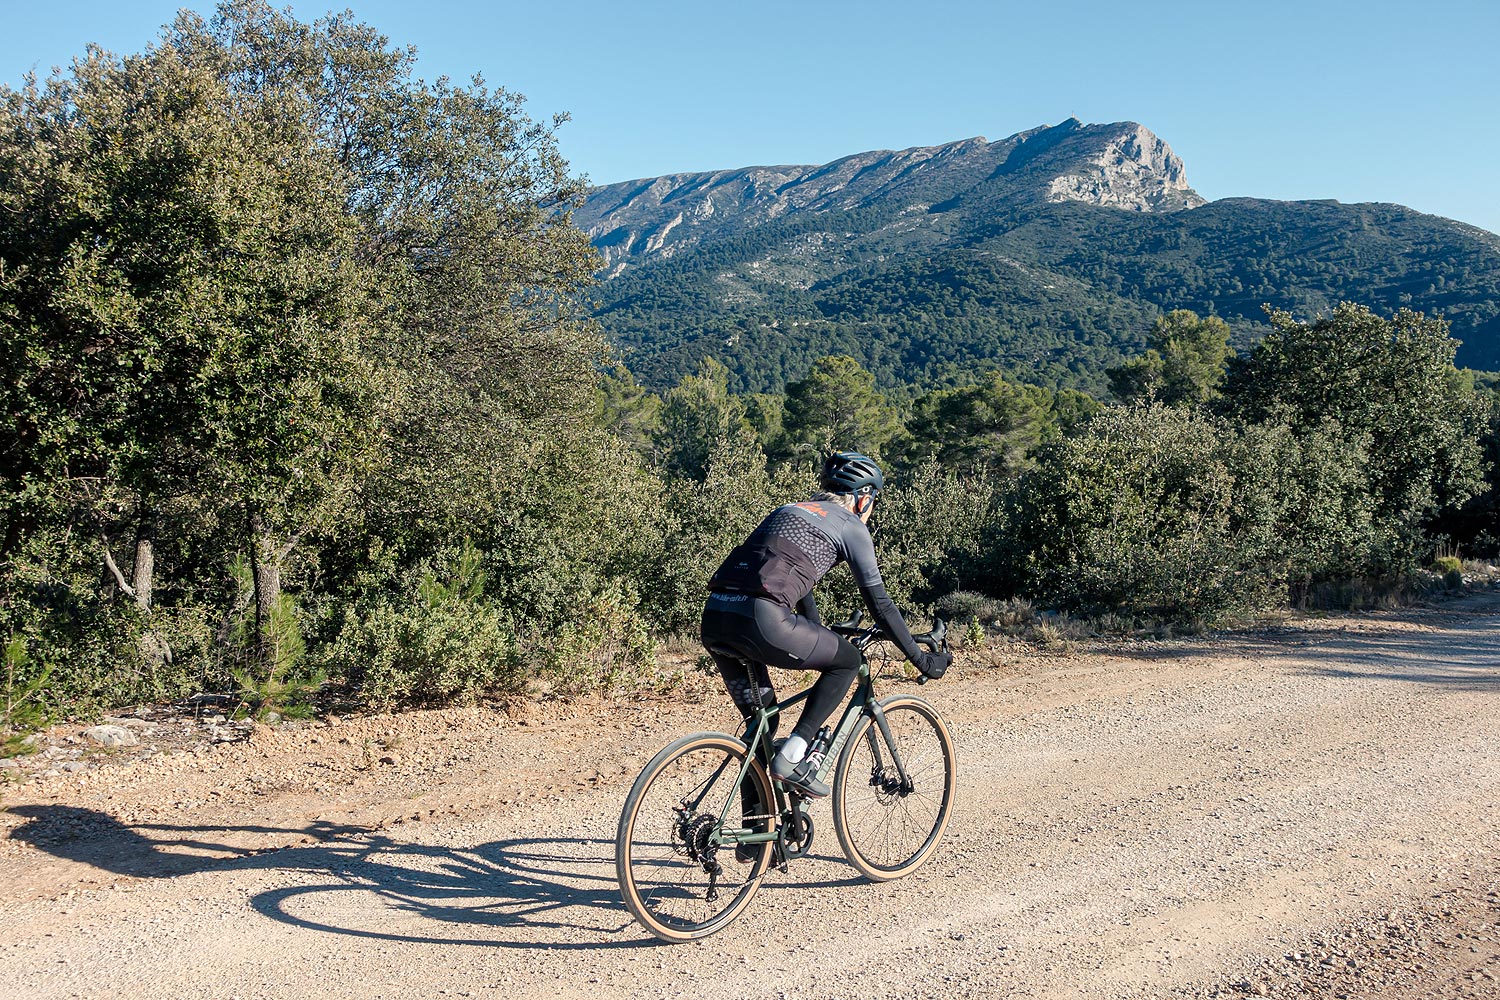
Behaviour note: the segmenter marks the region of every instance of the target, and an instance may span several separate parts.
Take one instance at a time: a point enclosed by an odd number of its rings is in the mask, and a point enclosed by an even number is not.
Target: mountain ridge
[[[755,227],[791,212],[849,211],[882,202],[909,207],[926,194],[940,195],[924,205],[936,212],[951,211],[983,185],[1002,190],[989,192],[1022,204],[1031,201],[1077,201],[1139,211],[1177,211],[1205,203],[1187,184],[1184,165],[1166,143],[1135,121],[1089,126],[1072,117],[1057,125],[1036,127],[993,142],[979,136],[936,145],[855,153],[824,164],[738,167],[730,170],[677,173],[624,181],[592,189],[573,217],[605,257],[605,276],[614,278],[631,266],[657,256],[670,256],[735,228]]]
[[[969,380],[988,368],[1001,368],[1026,381],[1104,391],[1104,369],[1139,350],[1154,315],[1179,307],[1226,318],[1241,349],[1265,332],[1265,305],[1309,319],[1348,299],[1388,313],[1404,307],[1447,316],[1459,341],[1459,365],[1500,370],[1500,236],[1394,204],[1228,198],[1206,203],[1188,184],[1184,165],[1166,143],[1138,122],[1089,125],[1070,119],[991,142],[980,136],[934,146],[858,153],[816,166],[751,167],[644,178],[594,188],[574,215],[604,256],[596,315],[631,369],[647,384],[667,386],[712,356],[728,365],[737,389],[774,392],[827,352],[853,354],[887,385]]]

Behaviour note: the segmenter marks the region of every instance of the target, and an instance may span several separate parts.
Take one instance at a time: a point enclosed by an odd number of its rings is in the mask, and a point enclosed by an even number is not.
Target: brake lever
[[[946,623],[940,618],[934,620],[934,627],[921,638],[931,643],[937,652],[948,652]],[[919,686],[926,684],[930,678],[925,674],[919,672],[917,682]]]
[[[856,609],[852,618],[845,622],[833,623],[828,628],[853,629],[858,628],[864,617],[864,613],[863,609]]]

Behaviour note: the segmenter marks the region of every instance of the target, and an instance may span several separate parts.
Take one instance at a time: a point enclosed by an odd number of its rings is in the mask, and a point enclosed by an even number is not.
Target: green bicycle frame
[[[836,765],[844,747],[863,714],[872,716],[884,740],[904,786],[910,785],[910,779],[897,751],[883,711],[874,695],[869,663],[862,655],[858,671],[854,695],[845,709],[831,740],[817,778],[822,781]],[[769,762],[769,753],[765,743],[772,719],[788,708],[807,699],[810,688],[770,706],[759,705],[747,726],[743,739],[748,750],[732,788],[741,788],[748,775],[752,760],[759,753]],[[709,841],[719,845],[756,844],[777,841],[781,835],[779,824],[767,824],[774,828],[764,831],[754,831],[748,828],[729,828],[725,826],[735,796],[729,795],[722,806],[716,830]],[[779,817],[785,808],[785,791],[773,781],[772,786],[775,799],[773,817]],[[881,758],[881,749],[871,734],[871,748],[878,765]],[[705,792],[715,785],[727,761],[706,783]]]

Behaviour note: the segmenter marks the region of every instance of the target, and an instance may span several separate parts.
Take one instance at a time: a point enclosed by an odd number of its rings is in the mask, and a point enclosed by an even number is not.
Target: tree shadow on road
[[[317,822],[300,829],[260,826],[127,825],[100,811],[67,806],[23,805],[8,810],[28,820],[10,835],[54,856],[131,878],[166,878],[210,871],[269,871],[301,874],[296,883],[265,888],[250,897],[250,906],[264,916],[300,928],[378,940],[492,947],[588,950],[655,946],[624,912],[616,886],[613,842],[574,838],[520,838],[486,843],[463,849],[398,840],[379,829]],[[253,848],[233,845],[257,837],[314,840],[308,845]],[[766,888],[815,888],[857,884],[859,879],[787,881]],[[373,906],[358,895],[373,896],[382,904]]]
[[[1304,675],[1349,680],[1384,680],[1430,686],[1447,690],[1477,692],[1500,691],[1500,629],[1451,629],[1441,632],[1409,632],[1362,636],[1357,640],[1329,641],[1308,651],[1303,657],[1314,662],[1304,665],[1298,672]]]

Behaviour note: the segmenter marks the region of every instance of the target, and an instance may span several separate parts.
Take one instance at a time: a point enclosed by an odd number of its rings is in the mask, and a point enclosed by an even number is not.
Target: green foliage
[[[581,608],[575,620],[563,624],[552,639],[547,658],[547,671],[565,691],[609,690],[624,685],[642,687],[654,680],[657,667],[654,644],[648,624],[640,615],[638,598],[627,588],[622,587],[600,595]]]
[[[661,433],[661,399],[638,385],[630,371],[621,364],[601,373],[596,390],[595,424],[619,436],[620,440],[644,457],[654,454],[654,442]]]
[[[1374,529],[1391,538],[1389,571],[1409,570],[1426,544],[1426,526],[1440,511],[1462,504],[1482,490],[1481,452],[1478,441],[1486,413],[1469,380],[1463,379],[1451,364],[1456,346],[1444,321],[1401,309],[1389,321],[1362,307],[1345,303],[1324,319],[1302,324],[1283,312],[1271,314],[1273,329],[1247,358],[1233,367],[1225,392],[1225,408],[1248,420],[1284,423],[1300,435],[1314,428],[1341,437],[1345,447],[1364,450]]]
[[[343,13],[304,24],[258,0],[228,0],[208,22],[185,12],[146,53],[118,59],[94,48],[66,74],[0,94],[0,277],[0,404],[18,418],[1,432],[0,579],[5,625],[33,637],[39,664],[59,665],[57,698],[73,709],[230,683],[236,669],[253,685],[289,685],[298,677],[281,656],[290,633],[261,633],[246,647],[209,621],[251,621],[259,631],[284,620],[282,582],[306,591],[321,643],[337,595],[400,573],[475,519],[491,531],[524,483],[533,443],[588,418],[602,346],[577,301],[597,259],[568,212],[583,188],[557,152],[555,131],[564,119],[530,122],[518,96],[484,86],[414,80],[414,56]],[[220,568],[238,553],[253,559],[253,618]]]
[[[803,379],[787,384],[783,426],[783,453],[792,455],[821,457],[837,450],[859,451],[877,458],[902,429],[894,410],[875,388],[874,376],[852,357],[837,355],[820,358]]]
[[[1011,529],[1022,546],[1028,592],[1052,604],[1096,613],[1111,609],[1179,622],[1199,616],[1226,621],[1259,610],[1275,599],[1278,579],[1266,565],[1276,528],[1275,506],[1230,429],[1195,413],[1155,403],[1130,409],[1105,411],[1077,437],[1058,443],[1023,480],[1017,493]]]
[[[15,636],[7,642],[3,651],[5,671],[3,691],[0,691],[0,757],[11,757],[27,752],[28,746],[24,741],[25,736],[46,723],[47,715],[41,696],[49,678],[50,668],[35,669],[30,667],[25,636]]]
[[[1462,560],[1456,556],[1446,555],[1439,557],[1428,567],[1431,571],[1440,575],[1456,573],[1462,574],[1463,567]]]
[[[962,641],[965,649],[982,649],[985,642],[985,632],[983,627],[976,618],[970,621],[963,633]]]
[[[206,681],[227,681],[228,674],[208,656],[213,631],[207,610],[199,606],[172,606],[145,614],[134,604],[100,592],[95,559],[97,547],[78,552],[68,546],[66,533],[49,531],[31,534],[11,558],[0,564],[0,634],[26,638],[26,657],[16,669],[15,683],[23,688],[45,675],[37,697],[47,717],[68,717],[141,701],[179,697],[202,689]]]
[[[991,372],[975,385],[939,390],[918,398],[907,426],[910,437],[907,459],[933,459],[946,468],[964,471],[981,469],[1002,476],[1017,474],[1029,465],[1033,452],[1042,444],[1055,438],[1099,407],[1090,397],[1065,389],[1061,394],[1038,386],[1014,383],[998,372]]]
[[[246,665],[230,671],[238,695],[247,713],[259,720],[274,714],[286,718],[304,718],[313,714],[315,697],[327,682],[326,672],[308,668],[298,605],[293,595],[283,592],[277,597],[260,629],[261,648],[252,650],[257,639],[248,617],[241,619],[236,637],[241,659]],[[241,586],[247,606],[253,597],[248,563],[240,559],[233,571]]]
[[[745,403],[728,391],[726,368],[714,360],[705,359],[698,375],[685,377],[664,397],[656,443],[667,473],[701,481],[706,474],[710,454],[719,445],[751,440],[753,433],[747,421]]]
[[[441,705],[487,693],[500,693],[517,689],[521,681],[516,640],[509,616],[482,596],[487,583],[479,552],[469,543],[457,550],[450,550],[432,564],[407,573],[396,593],[380,593],[344,610],[335,635],[318,653],[319,666],[330,675],[347,679],[367,706],[382,709],[416,705]]]
[[[1216,396],[1231,353],[1229,347],[1230,329],[1223,320],[1215,316],[1204,318],[1189,310],[1174,310],[1156,319],[1147,338],[1147,350],[1145,354],[1107,372],[1111,391],[1116,398],[1127,403],[1155,398],[1169,404],[1199,404]]]

